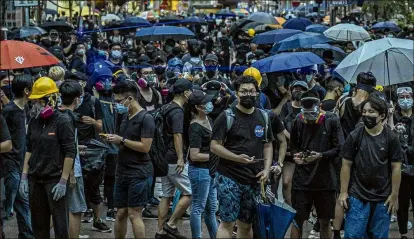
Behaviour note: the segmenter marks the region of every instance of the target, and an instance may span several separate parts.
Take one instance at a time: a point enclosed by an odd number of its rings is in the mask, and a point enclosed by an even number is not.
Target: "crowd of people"
[[[21,39],[40,45],[62,61],[58,65],[0,72],[1,91],[0,144],[1,161],[0,174],[4,179],[3,225],[16,216],[19,238],[50,238],[51,226],[56,238],[79,238],[81,222],[92,223],[92,228],[103,233],[114,233],[115,238],[126,238],[128,220],[135,238],[184,238],[177,225],[181,218],[189,215],[192,238],[202,238],[203,216],[210,238],[253,238],[252,224],[255,219],[256,198],[260,195],[260,182],[267,184],[276,196],[280,184],[283,200],[297,211],[291,229],[291,238],[302,238],[304,221],[315,217],[314,230],[323,238],[341,238],[341,229],[345,238],[388,238],[391,215],[397,215],[401,238],[408,238],[409,203],[414,199],[413,165],[414,153],[413,83],[382,87],[377,85],[376,76],[369,72],[359,73],[356,84],[349,84],[343,79],[334,75],[333,71],[338,64],[331,49],[324,51],[322,56],[326,63],[291,71],[264,74],[250,64],[269,55],[271,46],[252,44],[253,31],[240,32],[237,36],[229,36],[228,20],[221,25],[193,28],[198,39],[158,42],[146,42],[134,40],[135,28],[125,33],[115,30],[106,36],[100,32],[68,33],[51,30],[48,35]],[[145,218],[159,219],[156,235],[145,235]],[[163,189],[159,200],[153,195],[158,178]],[[355,50],[355,44],[350,42],[340,45],[348,54]],[[404,39],[414,35],[413,27],[403,29]],[[391,37],[389,31],[375,33],[376,37]],[[158,216],[151,213],[150,205],[158,206]],[[115,221],[115,228],[110,228],[104,221]],[[85,29],[94,29],[92,21]],[[107,205],[106,217],[103,207],[104,200]],[[103,196],[100,188],[104,184]]]

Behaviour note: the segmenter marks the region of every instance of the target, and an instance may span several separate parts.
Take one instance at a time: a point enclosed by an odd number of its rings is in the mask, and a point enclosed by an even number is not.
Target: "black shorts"
[[[114,196],[114,205],[116,208],[139,207],[145,207],[152,195],[151,192],[151,188],[153,180],[152,176],[145,179],[135,178],[126,178],[118,177],[115,179]]]
[[[293,207],[297,212],[295,218],[295,222],[302,222],[308,219],[313,206],[315,206],[316,211],[318,219],[334,219],[335,215],[336,195],[336,191],[306,191],[292,190],[292,201]]]
[[[86,200],[89,206],[90,203],[97,205],[98,205],[102,202],[102,198],[100,192],[100,186],[103,181],[105,170],[103,167],[101,170],[97,170],[87,171],[83,170],[84,183],[84,187],[86,199]]]

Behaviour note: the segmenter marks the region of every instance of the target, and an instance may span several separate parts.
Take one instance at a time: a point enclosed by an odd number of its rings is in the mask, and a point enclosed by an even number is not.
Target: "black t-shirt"
[[[283,122],[288,116],[289,116],[293,118],[293,119],[296,118],[296,114],[297,115],[301,112],[301,108],[296,108],[292,106],[292,101],[289,101],[283,105],[279,116]],[[290,128],[288,130],[290,133]],[[295,115],[292,115],[293,114]]]
[[[210,152],[210,142],[212,132],[210,130],[196,122],[190,124],[189,135],[189,145],[190,149],[192,148],[196,148],[200,149],[200,153],[207,154],[211,153]],[[189,161],[190,165],[197,167],[204,168],[209,168],[209,162],[202,162],[192,161],[190,155],[189,157]],[[212,126],[212,122],[210,118],[209,121]]]
[[[325,98],[326,92],[326,90],[322,87],[321,86],[316,84],[312,89],[309,90],[318,94],[321,101]]]
[[[129,148],[125,146],[120,146],[119,156],[118,163],[116,170],[116,177],[129,178],[145,178],[152,177],[153,173],[153,166],[148,154],[146,153],[136,151]],[[154,138],[155,124],[153,117],[148,113],[144,110],[141,111],[131,119],[128,119],[127,114],[121,124],[120,129],[119,135],[124,138],[133,141],[141,141],[142,138]]]
[[[86,73],[86,64],[79,56],[75,56],[70,63],[69,68],[70,71],[75,70],[84,73]]]
[[[351,177],[349,188],[349,195],[357,198],[360,200],[377,202],[386,200],[391,193],[391,182],[392,174],[391,163],[396,162],[400,162],[403,156],[398,136],[393,132],[389,128],[385,127],[382,133],[376,136],[373,136],[366,132],[365,127],[361,126],[352,131],[344,145],[341,154],[342,158],[353,162],[352,166]]]
[[[326,100],[323,100],[321,103],[321,109],[325,111],[333,112],[334,108],[335,109],[337,101],[330,99]]]
[[[2,167],[4,167],[5,172],[10,172],[14,170],[20,170],[23,164],[26,147],[26,117],[25,110],[18,107],[14,102],[11,102],[5,106],[3,110],[3,116],[7,124],[12,140],[13,149],[10,153],[5,153],[2,155],[3,163]]]
[[[0,115],[0,143],[3,142],[8,141],[6,140],[11,140],[11,138],[7,125],[5,118]],[[1,164],[0,167],[0,178],[4,177],[4,168]],[[0,153],[0,158],[1,160],[2,156]]]
[[[257,109],[251,114],[246,114],[234,107],[235,118],[231,128],[227,133],[227,121],[225,111],[216,119],[213,129],[212,140],[224,141],[224,147],[237,155],[241,154],[245,154],[251,157],[255,156],[256,159],[262,159],[264,156],[263,151],[265,142],[265,121],[261,112]],[[234,180],[239,183],[247,185],[256,185],[258,180],[256,176],[264,167],[263,161],[251,164],[243,164],[221,158],[219,163],[218,170],[219,173]],[[271,122],[269,122],[267,133],[267,138],[268,142],[274,141]]]
[[[83,103],[74,111],[77,113],[82,117],[84,116],[88,116],[96,120],[102,120],[102,108],[99,99],[95,98],[95,103],[93,108],[93,104],[92,97],[89,93],[85,93]],[[88,125],[80,122],[76,122],[76,127],[78,130],[79,144],[82,145],[86,144],[92,139],[96,138],[96,134],[95,127],[94,125]]]
[[[348,136],[353,130],[354,130],[359,121],[361,117],[360,107],[358,106],[354,106],[352,99],[353,98],[348,98],[345,103],[343,103],[344,110],[344,114],[341,118],[341,124],[345,138],[346,140]]]
[[[169,109],[166,109],[165,123],[164,127],[166,127],[167,137],[166,136],[167,150],[166,157],[169,164],[176,164],[178,159],[178,157],[175,148],[173,135],[175,134],[179,134],[183,135],[184,133],[184,112],[182,108],[177,104],[175,102],[171,102],[170,105],[166,106]]]

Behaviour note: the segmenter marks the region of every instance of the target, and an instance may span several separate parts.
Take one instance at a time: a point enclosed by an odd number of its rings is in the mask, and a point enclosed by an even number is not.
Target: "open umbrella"
[[[306,32],[322,33],[326,31],[328,28],[328,27],[318,24],[313,24],[306,27]]]
[[[315,35],[311,33],[305,33],[307,32],[303,33],[296,34],[276,44],[272,50],[272,51],[277,48],[279,52],[282,51],[286,51],[294,49],[302,48],[306,48],[316,44],[320,44],[330,42],[331,40],[325,36],[320,34]]]
[[[236,8],[238,9],[234,9],[233,11],[237,16],[242,17],[248,17],[250,14],[246,9],[242,8]]]
[[[252,42],[258,44],[273,44],[281,41],[292,36],[303,32],[299,30],[287,29],[276,29],[278,30],[274,30],[256,35],[253,39]]]
[[[144,27],[151,26],[151,24],[146,20],[140,17],[127,17],[121,24],[126,26],[137,27]]]
[[[199,24],[202,25],[206,25],[207,23],[204,19],[197,17],[191,17],[180,21],[180,24],[187,25],[195,25]]]
[[[257,68],[260,72],[264,73],[275,72],[288,72],[306,67],[312,66],[316,64],[324,64],[325,62],[318,56],[313,53],[309,52],[290,52],[288,53],[282,53],[271,56],[257,61],[252,64],[252,68],[253,67]]]
[[[275,18],[275,17],[268,13],[262,12],[256,12],[252,14],[248,17],[248,20],[265,24],[279,24]]]
[[[370,29],[378,30],[382,30],[389,29],[391,31],[396,32],[400,32],[401,30],[395,23],[391,22],[380,22],[376,24]]]
[[[168,24],[176,24],[180,22],[178,21],[182,20],[176,15],[168,15],[160,17],[159,22],[160,23],[165,24],[163,25]]]
[[[114,14],[108,14],[104,16],[103,15],[102,20],[104,22],[120,21],[121,21],[121,18],[118,16]]]
[[[264,25],[263,23],[255,22],[250,22],[246,24],[240,29],[246,31],[250,29],[255,29],[257,26]]]
[[[323,52],[327,50],[332,50],[332,51],[334,54],[334,58],[336,61],[340,61],[344,59],[346,56],[346,54],[341,48],[324,43],[325,44],[318,44],[310,46],[309,48],[311,51],[312,52],[321,57],[323,56]]]
[[[54,29],[59,32],[69,32],[73,30],[74,29],[73,26],[63,21],[52,21],[50,22],[46,22],[40,26],[42,28],[46,30],[46,31],[50,31],[50,30]]]
[[[236,14],[233,12],[227,9],[222,9],[218,11],[214,14],[217,16],[222,17],[236,17]]]
[[[313,24],[310,20],[305,18],[300,18],[300,17],[298,18],[293,18],[284,23],[283,26],[286,29],[294,29],[304,31],[306,30],[306,27]]]
[[[0,70],[5,70],[27,68],[45,66],[58,64],[60,61],[53,55],[46,50],[39,46],[28,42],[8,40],[0,41]]]
[[[13,39],[20,39],[25,38],[31,36],[42,35],[47,34],[47,31],[39,27],[30,27],[24,26],[24,27],[14,30],[10,32],[10,38]]]
[[[385,86],[398,84],[406,82],[412,82],[414,79],[414,41],[412,40],[392,38],[384,38],[377,40],[368,42],[347,56],[338,66],[335,70],[335,72],[351,83],[356,82],[357,75],[361,72],[372,72],[377,80],[377,84]]]
[[[325,31],[324,34],[327,37],[336,41],[346,41],[344,42],[353,41],[365,41],[371,39],[371,38],[368,32],[362,27],[352,24],[342,23],[344,24],[339,24],[332,27]]]
[[[193,32],[192,32],[188,29],[184,27],[166,26],[152,26],[154,27],[144,28],[139,30],[136,34],[136,38],[137,40],[146,41],[164,41],[167,39],[172,39],[177,41],[180,40],[184,40],[193,38],[195,36]]]
[[[252,22],[252,21],[245,19],[240,19],[238,20],[234,23],[232,24],[230,28],[229,33],[230,36],[234,36],[235,34],[241,30],[242,30],[242,27],[247,24]]]

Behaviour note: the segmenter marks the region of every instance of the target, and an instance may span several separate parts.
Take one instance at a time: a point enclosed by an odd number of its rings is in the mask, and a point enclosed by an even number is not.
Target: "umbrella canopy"
[[[319,34],[315,35],[310,33],[300,33],[292,36],[282,41],[281,41],[274,46],[274,49],[278,49],[279,52],[284,51],[301,48],[306,48],[316,44],[320,44],[330,42],[331,40],[323,35]]]
[[[8,40],[4,41],[0,41],[0,70],[5,70],[27,68],[37,67],[58,64],[60,61],[53,55],[38,45],[27,42],[19,41]]]
[[[318,24],[313,24],[306,27],[306,32],[322,33],[324,32],[328,29],[329,29],[328,27]]]
[[[166,26],[153,26],[155,27],[144,28],[140,30],[136,33],[136,36],[137,40],[148,41],[164,41],[167,39],[180,40],[184,40],[193,38],[195,36],[193,32],[192,32],[188,29],[184,27]]]
[[[314,12],[306,14],[306,16],[304,17],[309,18],[316,18],[318,17],[323,18],[324,16],[325,15],[320,13],[318,14],[317,12]]]
[[[260,25],[254,28],[254,29],[256,33],[257,34],[258,34],[270,31],[271,30],[278,29],[282,29],[283,27],[279,25],[270,24],[266,24],[264,25]]]
[[[356,82],[357,75],[361,72],[372,72],[375,77],[376,77],[378,85],[392,85],[407,82],[412,82],[414,79],[414,41],[412,40],[392,38],[385,38],[368,42],[347,56],[338,66],[334,71],[349,82]]]
[[[175,24],[179,23],[181,19],[176,15],[168,15],[160,17],[159,22],[159,23],[166,24]]]
[[[286,21],[286,19],[282,17],[275,17],[275,18],[279,24],[283,25]]]
[[[120,21],[121,21],[121,18],[118,16],[114,14],[108,14],[104,16],[103,15],[102,20],[104,22]]]
[[[324,64],[325,62],[318,56],[313,53],[309,52],[290,52],[288,53],[282,53],[271,56],[257,61],[252,64],[252,68],[253,67],[257,68],[260,72],[264,73],[275,72],[286,72],[307,67],[312,66],[316,64]]]
[[[233,12],[227,9],[222,9],[218,11],[214,14],[217,16],[224,17],[236,17],[236,14]]]
[[[370,29],[378,30],[382,30],[389,29],[390,31],[397,32],[401,31],[401,30],[395,23],[391,22],[380,22],[376,24]]]
[[[344,24],[339,24],[332,27],[325,31],[324,34],[327,37],[336,41],[365,41],[371,38],[368,32],[362,27],[352,24],[342,23]]]
[[[248,20],[265,24],[279,24],[275,18],[275,17],[268,13],[262,12],[256,12],[252,14],[248,17]]]
[[[39,27],[25,27],[27,26],[11,31],[10,35],[11,35],[10,39],[20,39],[25,38],[31,36],[42,35],[47,34],[47,31]]]
[[[246,31],[250,29],[255,29],[257,26],[264,25],[263,23],[255,22],[250,22],[246,24],[240,29]]]
[[[238,20],[234,23],[231,25],[229,32],[229,35],[233,36],[238,32],[242,30],[242,27],[249,23],[253,22],[252,21],[245,19],[240,19]]]
[[[72,25],[70,25],[67,23],[63,21],[53,21],[49,22],[45,22],[43,25],[39,26],[47,31],[49,31],[53,29],[57,30],[59,32],[68,32],[73,30],[74,29]]]
[[[148,21],[143,18],[139,17],[127,17],[122,23],[122,25],[134,27],[136,27],[151,26],[151,25]]]
[[[323,56],[323,52],[327,50],[332,50],[332,51],[334,54],[334,58],[336,61],[340,61],[344,59],[346,56],[346,54],[341,48],[330,45],[331,44],[318,44],[310,46],[310,51],[321,57]]]
[[[207,23],[204,19],[197,17],[191,17],[180,21],[180,24],[187,25],[195,25],[199,24],[202,25],[206,25]]]
[[[245,9],[241,8],[236,8],[238,9],[234,9],[233,11],[237,16],[242,17],[247,17],[251,14]]]
[[[304,31],[306,30],[306,27],[313,24],[310,20],[305,18],[300,18],[300,17],[298,18],[293,18],[284,23],[283,26],[286,29],[294,29]]]
[[[256,35],[253,39],[252,42],[258,44],[273,44],[281,41],[292,36],[303,32],[299,30],[287,29],[276,29],[278,30],[274,30],[260,34]]]

